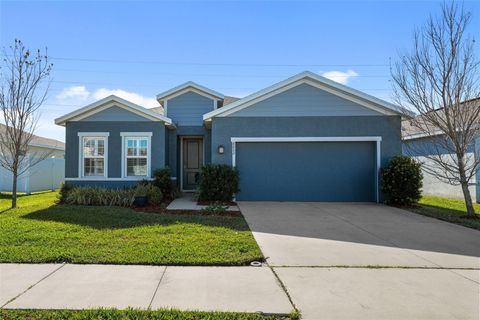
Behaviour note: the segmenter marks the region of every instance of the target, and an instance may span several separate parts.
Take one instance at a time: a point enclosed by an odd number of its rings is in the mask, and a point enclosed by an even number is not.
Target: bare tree
[[[467,209],[467,215],[474,217],[475,213],[470,192],[468,187],[479,166],[480,159],[473,156],[470,149],[479,135],[480,115],[479,61],[475,58],[474,49],[475,41],[466,34],[471,18],[471,13],[455,3],[448,4],[444,3],[440,17],[430,17],[424,27],[414,33],[414,46],[412,52],[402,56],[392,69],[395,102],[405,109],[414,111],[417,115],[409,121],[409,128],[419,137],[426,137],[428,144],[411,145],[417,148],[428,146],[428,150],[420,153],[429,161],[423,169],[440,180],[450,184],[461,186]]]
[[[15,44],[9,50],[3,49],[3,60],[5,65],[0,71],[0,111],[5,127],[0,133],[0,166],[11,172],[13,177],[12,188],[12,208],[16,208],[17,192],[17,179],[30,168],[50,155],[50,152],[36,152],[29,148],[36,129],[39,117],[39,109],[45,101],[50,82],[48,79],[52,66],[48,61],[48,56],[39,50],[32,55],[20,40],[15,40]]]

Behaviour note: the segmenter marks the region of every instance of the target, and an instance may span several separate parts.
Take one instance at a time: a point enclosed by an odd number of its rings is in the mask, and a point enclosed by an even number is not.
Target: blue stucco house
[[[65,180],[71,184],[120,187],[134,184],[140,180],[150,178],[154,169],[169,166],[172,171],[172,178],[183,192],[194,191],[197,187],[199,175],[203,164],[226,164],[239,168],[241,190],[236,196],[237,200],[316,201],[380,201],[382,197],[379,185],[379,170],[394,156],[402,153],[401,134],[401,114],[394,105],[310,72],[303,72],[241,99],[233,98],[192,82],[188,82],[157,95],[161,108],[147,109],[115,96],[110,96],[55,120],[56,124],[66,126],[66,161]]]
[[[446,162],[451,162],[454,166],[456,162],[452,160],[456,157],[452,152],[451,148],[447,150],[437,143],[433,143],[435,139],[444,138],[440,133],[433,132],[430,134],[421,131],[410,124],[410,120],[404,119],[402,127],[403,142],[402,149],[404,155],[413,157],[422,163],[423,173],[423,186],[422,191],[424,195],[438,196],[452,198],[464,199],[463,191],[460,185],[448,183],[445,179],[442,180],[437,177],[444,175],[443,170],[430,159],[441,153]],[[465,163],[467,168],[471,168],[479,161],[480,153],[480,135],[476,135],[468,147],[465,157]],[[472,178],[470,181],[469,189],[473,201],[480,203],[480,168],[476,167],[475,172],[472,171]],[[475,107],[480,107],[480,99],[476,99],[477,103]]]

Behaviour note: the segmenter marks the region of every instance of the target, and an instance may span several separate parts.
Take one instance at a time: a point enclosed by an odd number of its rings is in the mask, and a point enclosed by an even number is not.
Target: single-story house
[[[152,177],[153,169],[168,166],[179,188],[185,192],[197,190],[202,164],[224,164],[238,168],[240,175],[240,191],[236,196],[236,200],[319,201],[381,201],[379,171],[393,156],[401,154],[401,113],[390,103],[307,71],[294,76],[240,99],[225,96],[221,93],[192,82],[185,83],[157,95],[159,108],[147,109],[115,96],[110,96],[56,119],[54,123],[66,127],[66,181],[76,185],[91,185],[111,187],[127,186]]]
[[[423,171],[423,194],[428,195],[463,199],[464,195],[461,186],[448,183],[444,180],[438,179],[431,171],[437,172],[441,175],[442,171],[432,160],[428,158],[440,154],[445,157],[445,161],[452,161],[455,156],[451,151],[441,147],[434,147],[433,140],[443,136],[435,130],[429,130],[432,132],[425,132],[413,124],[412,121],[419,121],[414,119],[406,119],[402,122],[403,150],[404,154],[415,158],[422,163]],[[475,161],[478,161],[480,154],[480,134],[468,147],[468,151],[466,155],[466,163],[467,167],[471,167]],[[473,178],[470,182],[470,191],[473,201],[480,203],[480,167],[473,174]],[[480,107],[480,98],[473,101],[477,103],[471,106],[475,108]],[[428,166],[429,170],[424,169]]]
[[[17,179],[17,191],[27,193],[41,191],[58,189],[64,180],[65,160],[64,161],[65,145],[63,142],[57,140],[34,135],[29,145],[26,161],[34,164]],[[0,191],[7,192],[12,192],[12,173],[6,169],[0,166]],[[4,124],[0,124],[0,134],[4,134],[6,127]],[[37,160],[38,156],[44,159],[39,162]]]

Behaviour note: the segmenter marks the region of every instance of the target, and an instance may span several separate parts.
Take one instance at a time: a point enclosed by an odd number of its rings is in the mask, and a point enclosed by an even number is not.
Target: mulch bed
[[[167,210],[166,207],[168,205],[158,206],[149,206],[151,205],[143,207],[133,207],[133,211],[134,210],[138,212],[158,214],[184,215],[207,216],[222,216],[237,217],[241,217],[242,215],[240,211],[226,211],[222,213],[206,213],[199,210]]]

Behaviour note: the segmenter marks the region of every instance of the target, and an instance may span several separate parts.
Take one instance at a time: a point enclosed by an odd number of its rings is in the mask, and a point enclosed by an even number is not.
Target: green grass
[[[18,197],[18,208],[9,210],[10,200],[7,195],[0,198],[0,262],[42,263],[55,262],[117,264],[191,265],[240,265],[263,259],[262,254],[251,233],[243,217],[229,217],[140,213],[127,208],[55,205],[56,191]]]
[[[266,320],[289,319],[294,320],[298,319],[298,313],[293,313],[289,316],[279,317],[281,316],[269,316],[256,313],[241,313],[209,312],[181,311],[173,310],[158,310],[154,311],[148,310],[143,311],[130,309],[128,310],[104,309],[94,309],[90,310],[0,310],[0,318],[6,320],[86,320],[178,320]]]
[[[478,219],[469,219],[464,217],[466,214],[466,209],[465,202],[462,200],[451,199],[431,196],[423,196],[416,207],[409,209],[416,213],[446,221],[459,224],[468,227],[480,230],[480,204],[474,204],[475,211],[477,215]]]

